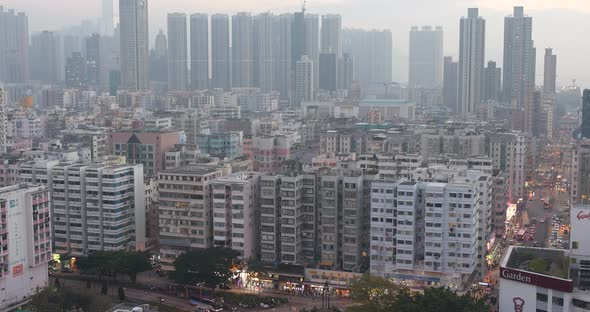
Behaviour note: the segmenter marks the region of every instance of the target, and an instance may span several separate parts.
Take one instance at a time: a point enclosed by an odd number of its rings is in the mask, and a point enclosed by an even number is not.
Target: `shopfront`
[[[350,286],[352,282],[362,277],[362,274],[349,272],[317,269],[311,269],[305,268],[305,277],[304,282],[306,290],[313,294],[322,294],[326,291],[330,294],[346,298],[350,297]],[[328,289],[326,290],[326,282]]]

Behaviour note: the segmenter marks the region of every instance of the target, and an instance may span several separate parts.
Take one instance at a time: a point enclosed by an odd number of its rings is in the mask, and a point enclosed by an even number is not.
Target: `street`
[[[299,311],[304,308],[309,310],[315,307],[320,308],[322,305],[322,298],[296,295],[290,295],[277,291],[264,289],[254,292],[250,289],[242,288],[234,288],[226,291],[234,293],[253,294],[264,296],[281,297],[289,299],[289,303],[279,307],[271,308],[260,308],[248,309],[248,311],[275,311],[279,312],[294,311]],[[166,290],[155,291],[142,289],[129,288],[125,288],[126,297],[136,302],[143,303],[159,302],[166,305],[185,311],[194,311],[194,308],[187,299],[172,294]],[[57,277],[63,287],[86,288],[86,281],[74,279],[75,275],[67,274],[59,274]],[[346,298],[341,298],[334,296],[330,296],[330,306],[335,306],[343,309],[352,304],[351,300]],[[117,296],[118,285],[109,285],[108,294],[113,297]],[[91,285],[91,290],[100,294],[101,283],[94,281]],[[55,275],[49,283],[54,284]],[[227,290],[215,290],[219,292]],[[145,272],[151,276],[151,273]]]

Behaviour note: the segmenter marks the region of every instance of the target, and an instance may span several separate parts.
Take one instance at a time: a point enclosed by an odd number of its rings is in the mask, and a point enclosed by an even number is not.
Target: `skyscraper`
[[[29,62],[29,40],[28,19],[25,13],[20,12],[15,14],[14,10],[4,11],[4,7],[0,6],[0,33],[0,60],[0,81],[8,83],[14,83],[25,82],[29,80],[30,67]]]
[[[544,81],[543,90],[545,94],[554,94],[556,91],[556,74],[557,56],[552,52],[552,48],[545,48],[544,65]]]
[[[384,83],[391,83],[392,79],[392,35],[390,30],[374,30],[368,31],[360,29],[345,29],[343,32],[343,52],[349,53],[354,59],[356,66],[356,76],[353,78],[361,81],[363,87],[376,86],[382,87]]]
[[[274,33],[273,38],[274,49],[273,53],[275,60],[275,71],[274,76],[276,83],[275,88],[280,94],[280,99],[285,103],[289,103],[291,96],[291,68],[292,63],[291,54],[291,39],[292,14],[286,13],[275,17],[273,29]]]
[[[338,78],[337,88],[341,90],[348,90],[353,80],[355,69],[354,59],[351,55],[347,53],[343,53],[342,57],[338,58],[337,63],[338,68],[337,71],[337,80]]]
[[[482,78],[484,66],[485,44],[485,20],[479,16],[477,8],[469,8],[467,17],[460,18],[460,38],[459,61],[459,91],[458,95],[459,103],[457,114],[463,117],[477,113],[478,106],[481,100]]]
[[[340,57],[342,54],[341,21],[341,16],[333,14],[322,15],[321,36],[321,53],[332,53],[336,54],[336,57]]]
[[[458,62],[454,62],[451,56],[444,56],[443,82],[443,102],[444,106],[448,108],[452,112],[458,113]]]
[[[584,89],[583,94],[582,116],[581,131],[581,137],[584,138],[590,138],[590,89]]]
[[[211,60],[212,71],[211,88],[222,88],[228,91],[231,87],[230,47],[229,42],[230,38],[229,23],[229,16],[224,14],[215,14],[211,16]]]
[[[187,33],[186,14],[182,13],[169,13],[167,17],[168,31],[168,89],[178,91],[187,90],[188,78],[187,72],[188,68]]]
[[[67,88],[72,88],[79,89],[85,84],[86,80],[86,60],[82,56],[80,52],[74,52],[67,60],[65,68],[65,83]]]
[[[320,63],[319,61],[320,68],[319,75],[320,79],[319,88],[326,91],[335,91],[338,87],[338,59],[335,53],[320,53]]]
[[[305,30],[305,49],[304,54],[308,56],[313,63],[313,85],[314,91],[319,89],[319,55],[320,51],[319,40],[319,16],[316,14],[307,14],[304,16]]]
[[[114,22],[113,13],[113,0],[102,0],[102,15],[101,19],[102,27],[102,35],[105,36],[112,36],[113,34],[113,20]]]
[[[252,39],[252,18],[250,14],[242,12],[232,16],[232,87],[237,88],[252,87],[253,71],[254,62],[253,58]]]
[[[538,137],[544,132],[544,128],[541,121],[542,117],[541,96],[541,91],[531,90],[525,99],[524,108],[524,131],[528,134],[533,137]]]
[[[420,87],[429,89],[440,88],[442,84],[443,66],[443,31],[441,25],[434,29],[429,26],[425,26],[420,29],[415,26],[410,29],[409,50],[409,88],[415,88]]]
[[[254,78],[256,84],[263,92],[267,93],[275,90],[276,83],[274,78],[275,72],[275,66],[273,32],[274,15],[270,13],[262,13],[254,17],[254,52],[255,50],[254,59],[255,59]]]
[[[155,39],[155,48],[150,51],[150,57],[149,76],[150,80],[160,82],[168,82],[168,45],[166,36],[160,28],[160,30]]]
[[[504,101],[511,103],[515,107],[523,107],[525,99],[529,92],[534,89],[535,81],[535,60],[536,54],[532,38],[532,17],[524,16],[524,8],[518,6],[514,8],[513,16],[505,17],[504,26],[504,45],[503,64],[504,68],[503,81],[503,93]]]
[[[204,14],[192,14],[190,17],[191,65],[191,88],[194,90],[203,90],[208,88],[209,82],[209,30],[208,15]]]
[[[483,83],[482,97],[482,101],[484,102],[489,100],[500,101],[501,97],[501,68],[497,67],[495,61],[488,61],[487,66],[484,70]]]
[[[148,0],[119,0],[119,19],[121,58],[121,85],[123,89],[131,91],[144,90],[149,89],[148,65],[149,59],[148,4]]]
[[[101,38],[99,34],[94,34],[90,37],[86,38],[86,58],[87,84],[90,86],[98,86],[100,82],[100,73],[101,65],[100,58],[101,60],[100,46]]]
[[[158,56],[167,56],[168,54],[168,40],[166,36],[162,30],[160,29],[158,34],[156,35],[154,48],[155,52]]]
[[[58,38],[53,32],[43,31],[43,32],[33,35],[31,39],[31,79],[47,83],[56,83],[59,79],[58,71],[62,71],[63,67],[58,69],[58,64],[64,64],[59,61],[58,50]]]
[[[299,107],[302,102],[307,102],[313,100],[313,62],[307,55],[303,55],[300,60],[296,62],[295,77],[295,91],[294,102],[296,107]]]
[[[302,8],[302,10],[293,14],[293,17],[291,29],[291,49],[292,65],[296,67],[296,62],[300,61],[306,50],[306,36],[305,13],[305,8]]]
[[[7,95],[5,91],[0,87],[0,153],[7,153],[7,113],[6,115],[7,109]]]

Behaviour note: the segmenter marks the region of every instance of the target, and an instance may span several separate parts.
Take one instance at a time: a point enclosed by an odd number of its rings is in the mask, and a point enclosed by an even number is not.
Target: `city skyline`
[[[528,15],[534,17],[534,34],[535,46],[539,49],[550,47],[562,58],[557,75],[558,86],[571,85],[572,80],[576,79],[579,86],[590,86],[590,72],[580,71],[576,60],[590,53],[590,46],[582,42],[576,42],[574,39],[583,35],[583,30],[590,27],[589,9],[583,7],[583,1],[562,1],[555,3],[548,1],[522,1],[517,3],[513,1],[462,1],[458,3],[450,3],[446,1],[422,1],[395,7],[391,14],[380,14],[378,7],[382,0],[369,1],[377,6],[374,11],[370,5],[346,1],[325,0],[307,4],[307,12],[322,15],[332,13],[342,15],[342,28],[391,29],[393,37],[393,81],[407,82],[408,52],[408,42],[407,33],[412,26],[441,25],[445,31],[444,54],[457,58],[459,46],[459,24],[456,20],[465,15],[466,8],[479,6],[481,16],[486,19],[486,61],[495,60],[499,67],[504,67],[502,61],[502,50],[504,17],[510,15],[514,5],[523,5]],[[29,29],[33,32],[44,30],[58,30],[67,25],[78,25],[82,19],[97,21],[101,14],[101,1],[80,4],[67,1],[54,1],[47,7],[43,4],[34,4],[30,1],[5,0],[2,5],[20,11],[25,11],[29,18]],[[205,13],[210,15],[215,13],[232,14],[244,10],[256,14],[267,11],[277,14],[284,12],[297,12],[302,6],[298,1],[287,1],[280,4],[268,3],[248,2],[248,8],[233,1],[225,1],[197,5],[181,0],[166,1],[166,4],[154,0],[150,2],[150,46],[153,46],[154,39],[159,30],[166,28],[166,12]],[[536,81],[542,81],[543,53],[537,53]],[[53,12],[63,17],[58,21],[50,18]],[[95,5],[95,9],[80,11],[79,7],[92,8]],[[362,4],[364,10],[359,10]],[[67,5],[68,11],[63,11]]]

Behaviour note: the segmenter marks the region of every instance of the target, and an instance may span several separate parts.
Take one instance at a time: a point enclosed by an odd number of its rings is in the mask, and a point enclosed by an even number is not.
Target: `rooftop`
[[[220,170],[217,166],[199,165],[188,165],[190,166],[185,166],[174,168],[168,169],[161,172],[162,173],[172,174],[202,175],[209,174],[214,172]]]
[[[399,99],[364,99],[360,101],[362,102],[360,103],[372,103],[391,104],[413,104],[415,103],[407,100]]]
[[[541,274],[564,279],[568,279],[569,273],[569,256],[564,252],[566,250],[525,247],[518,247],[514,246],[509,249],[509,254],[505,260],[505,267],[520,270]]]

